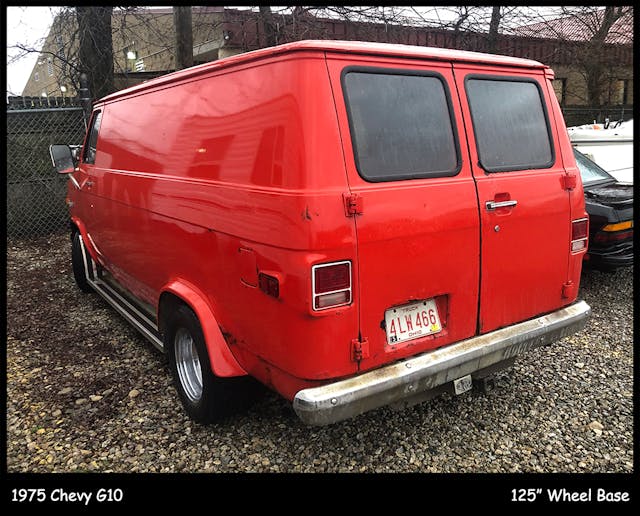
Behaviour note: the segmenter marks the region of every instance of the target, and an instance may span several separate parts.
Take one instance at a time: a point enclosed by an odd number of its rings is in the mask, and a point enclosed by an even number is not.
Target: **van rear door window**
[[[460,169],[460,154],[449,91],[443,77],[436,73],[356,67],[349,67],[343,72],[342,79],[357,170],[363,179],[372,182],[456,175]]]
[[[465,84],[479,156],[480,164],[486,172],[496,172],[548,168],[554,164],[554,153],[551,141],[551,132],[540,86],[533,80],[524,80],[516,78],[467,76]]]
[[[98,134],[101,122],[102,115],[101,111],[97,111],[94,115],[92,120],[91,129],[85,146],[83,158],[83,162],[89,164],[94,164],[95,162],[97,143]]]

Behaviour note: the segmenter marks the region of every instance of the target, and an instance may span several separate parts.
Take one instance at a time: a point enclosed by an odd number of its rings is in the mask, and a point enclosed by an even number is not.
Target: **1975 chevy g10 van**
[[[582,185],[562,115],[551,85],[553,71],[538,62],[501,56],[412,46],[332,41],[303,41],[242,54],[169,74],[95,101],[90,127],[76,164],[67,146],[52,146],[51,153],[58,172],[70,174],[67,201],[70,208],[73,270],[80,289],[99,293],[167,356],[187,414],[199,422],[217,421],[229,411],[238,377],[249,375],[293,401],[294,410],[307,424],[329,424],[384,405],[407,406],[447,389],[458,394],[535,346],[546,345],[583,327],[591,308],[577,297],[588,232]]]

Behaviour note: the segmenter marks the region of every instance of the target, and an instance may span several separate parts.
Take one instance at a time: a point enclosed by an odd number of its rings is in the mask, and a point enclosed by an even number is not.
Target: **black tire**
[[[218,422],[235,412],[241,407],[246,396],[247,377],[237,377],[225,378],[217,377],[213,373],[202,330],[197,317],[189,307],[182,305],[168,315],[164,343],[175,386],[185,410],[190,418],[201,424],[208,424]],[[197,362],[200,373],[200,385],[193,375],[197,368],[194,361],[180,360],[180,349],[191,348],[187,353],[197,353]],[[186,357],[183,351],[182,358]],[[195,381],[190,382],[189,378]]]
[[[80,290],[85,293],[89,293],[93,291],[92,287],[89,284],[86,277],[83,256],[82,257],[81,239],[79,231],[74,231],[71,238],[72,240],[72,268],[75,281]],[[91,267],[91,260],[90,255],[86,252],[87,265]]]

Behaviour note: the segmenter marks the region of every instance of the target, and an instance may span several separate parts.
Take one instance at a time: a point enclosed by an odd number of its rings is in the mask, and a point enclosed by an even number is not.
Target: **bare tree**
[[[633,14],[633,6],[579,7],[561,7],[555,15],[539,15],[530,19],[531,24],[520,28],[516,33],[527,36],[548,38],[556,40],[558,51],[566,55],[565,59],[579,70],[586,84],[585,95],[582,100],[591,106],[597,108],[602,105],[611,103],[609,83],[616,75],[621,64],[617,55],[613,50],[612,42],[633,41],[633,36],[623,32],[632,26]],[[628,24],[617,23],[626,17],[630,20]]]
[[[79,40],[78,63],[77,67],[80,73],[84,72],[88,75],[91,94],[97,99],[114,91],[113,68],[113,53],[111,23],[113,7],[77,6],[76,10]]]
[[[173,6],[175,34],[175,68],[177,70],[193,66],[193,44],[192,21],[192,10],[191,6]]]

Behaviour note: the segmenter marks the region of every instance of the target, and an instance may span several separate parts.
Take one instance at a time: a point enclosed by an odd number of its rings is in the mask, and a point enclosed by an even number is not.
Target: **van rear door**
[[[466,128],[473,173],[477,186],[480,212],[481,232],[480,333],[486,332],[554,310],[562,306],[563,285],[567,282],[571,225],[569,192],[564,187],[565,171],[559,153],[559,141],[549,116],[550,100],[543,69],[524,69],[500,67],[484,68],[480,74],[477,66],[455,63],[454,69],[464,115]]]
[[[360,333],[351,344],[360,350],[352,354],[363,370],[422,351],[446,345],[474,335],[477,321],[479,278],[479,219],[475,186],[470,170],[461,113],[450,63],[328,53],[327,60],[341,133],[350,194],[346,196],[346,213],[355,218],[358,260],[354,271],[358,279],[355,300],[359,309]]]

